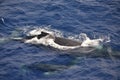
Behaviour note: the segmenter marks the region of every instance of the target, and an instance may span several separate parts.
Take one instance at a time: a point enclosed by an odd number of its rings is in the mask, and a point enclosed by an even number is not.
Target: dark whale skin
[[[63,46],[80,46],[82,42],[80,42],[68,39],[59,37],[55,37],[55,43],[56,43]]]

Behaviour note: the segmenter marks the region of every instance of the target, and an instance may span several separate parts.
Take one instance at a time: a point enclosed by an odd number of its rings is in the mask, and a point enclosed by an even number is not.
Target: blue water
[[[64,33],[65,34],[69,33],[73,35],[78,35],[81,33],[86,33],[90,38],[94,38],[94,36],[96,36],[105,35],[110,36],[111,42],[107,44],[112,50],[111,54],[119,54],[120,56],[120,1],[118,0],[0,0],[0,38],[3,37],[9,37],[12,33],[18,29],[30,29],[34,27],[48,26],[51,25],[50,29],[51,28],[57,30]],[[66,55],[60,56],[61,52],[51,50],[45,47],[41,46],[35,46],[28,44],[23,43],[18,41],[14,41],[10,40],[10,41],[3,42],[5,43],[0,42],[0,80],[120,80],[120,58],[118,58],[90,57],[83,56],[75,57],[68,56]],[[44,63],[64,65],[70,64],[74,64],[66,69],[61,69],[63,70],[48,73],[41,70],[31,69],[33,68],[27,69],[29,68],[23,67],[36,63],[42,63],[40,62]],[[14,35],[16,34],[15,32]]]

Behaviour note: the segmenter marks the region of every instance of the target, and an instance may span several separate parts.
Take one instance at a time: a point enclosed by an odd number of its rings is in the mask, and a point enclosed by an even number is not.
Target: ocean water
[[[120,1],[118,0],[0,0],[0,80],[120,80]],[[110,38],[110,42],[104,45],[108,47],[104,50],[103,49],[99,52],[94,52],[94,54],[103,54],[108,55],[107,57],[99,56],[96,57],[90,56],[89,57],[85,55],[84,56],[64,55],[60,55],[64,53],[57,51],[51,50],[50,48],[43,46],[35,46],[30,44],[26,44],[18,41],[14,41],[9,38],[19,36],[24,36],[25,35],[27,31],[31,30],[34,28],[46,28],[51,30],[57,33],[58,37],[59,36],[69,37],[73,39],[77,39],[78,38],[80,33],[85,33],[91,38],[97,38],[102,36]]]

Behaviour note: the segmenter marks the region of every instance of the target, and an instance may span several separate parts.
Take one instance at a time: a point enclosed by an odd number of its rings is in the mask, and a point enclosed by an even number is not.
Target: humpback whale
[[[37,45],[41,45],[48,46],[61,51],[66,51],[75,52],[88,53],[92,51],[96,50],[97,46],[98,48],[104,40],[105,39],[90,39],[89,36],[88,38],[86,34],[82,34],[82,37],[85,39],[82,41],[72,40],[67,38],[55,36],[55,33],[44,29],[36,29],[29,31],[24,38],[20,39],[22,38],[18,39],[20,38],[14,38],[14,40],[21,40],[25,43],[28,43]]]

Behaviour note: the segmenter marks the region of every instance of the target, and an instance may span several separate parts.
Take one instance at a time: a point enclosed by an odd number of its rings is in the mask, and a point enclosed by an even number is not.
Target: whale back
[[[82,42],[75,41],[68,39],[59,37],[55,37],[55,43],[56,43],[63,46],[80,46]]]

